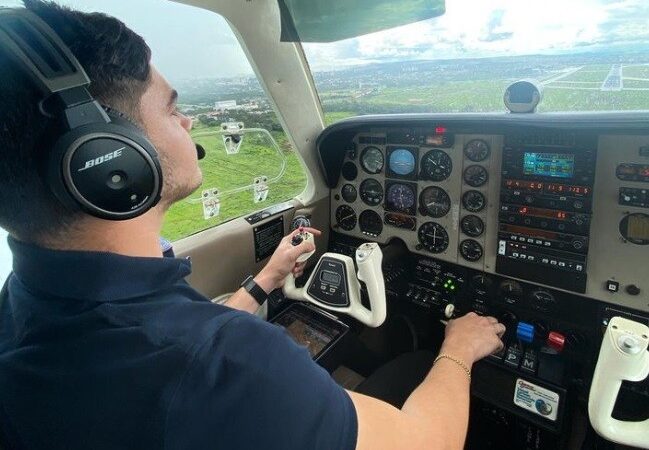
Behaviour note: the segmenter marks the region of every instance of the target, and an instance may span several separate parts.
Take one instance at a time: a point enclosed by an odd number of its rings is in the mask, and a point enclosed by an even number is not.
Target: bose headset
[[[43,172],[46,183],[59,201],[69,208],[82,211],[99,218],[111,220],[126,220],[142,215],[159,202],[163,185],[162,172],[155,147],[138,127],[117,111],[102,107],[87,90],[90,81],[82,66],[54,30],[35,14],[25,9],[0,8],[0,46],[22,66],[44,96],[38,105],[42,114],[60,122]],[[205,155],[204,149],[197,145],[198,159]]]

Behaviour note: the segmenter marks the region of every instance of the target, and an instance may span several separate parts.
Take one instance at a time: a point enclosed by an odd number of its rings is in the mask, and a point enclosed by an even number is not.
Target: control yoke
[[[365,243],[358,247],[355,256],[358,272],[356,273],[354,262],[350,257],[335,253],[326,253],[322,255],[316,267],[303,288],[296,288],[294,275],[290,274],[285,281],[283,291],[286,297],[295,300],[309,302],[327,310],[348,315],[371,327],[378,327],[383,323],[386,317],[386,306],[385,287],[381,264],[382,260],[382,252],[377,243]],[[361,288],[359,280],[366,284],[369,298],[370,309],[364,307],[361,301]],[[306,239],[313,239],[307,235]],[[301,233],[306,235],[311,233]]]
[[[588,408],[590,421],[596,432],[606,439],[620,444],[644,448],[649,442],[649,419],[635,422],[623,421],[611,418],[621,384],[623,380],[636,382],[644,380],[649,374],[649,327],[639,323],[619,317],[615,317],[610,320],[603,339],[591,387]]]

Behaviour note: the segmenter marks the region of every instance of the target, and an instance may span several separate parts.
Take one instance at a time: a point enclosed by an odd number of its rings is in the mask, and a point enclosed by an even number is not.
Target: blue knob
[[[528,343],[532,343],[534,339],[535,329],[534,325],[524,322],[519,322],[517,328],[517,338],[523,342]]]

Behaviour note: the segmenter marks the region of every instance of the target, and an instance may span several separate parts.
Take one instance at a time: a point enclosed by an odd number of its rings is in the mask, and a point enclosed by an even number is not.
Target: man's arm
[[[253,280],[267,293],[283,286],[285,279],[291,271],[296,278],[303,274],[306,262],[300,263],[295,262],[300,255],[316,250],[314,244],[310,242],[304,241],[295,247],[291,243],[292,237],[301,231],[307,231],[311,233],[315,236],[319,236],[321,231],[311,228],[304,228],[295,230],[291,233],[283,238],[267,264]],[[245,289],[241,288],[226,301],[225,305],[231,308],[253,313],[257,311],[259,305],[256,301]]]
[[[435,364],[426,378],[407,400],[401,410],[379,400],[352,392],[349,393],[356,409],[358,420],[358,431],[357,450],[372,450],[402,448],[414,449],[459,450],[463,448],[468,426],[470,379],[462,365],[448,358],[442,358]],[[503,344],[500,339],[506,328],[493,317],[480,317],[472,312],[463,317],[449,322],[446,331],[446,337],[440,353],[465,363],[468,369],[476,361],[501,348]]]

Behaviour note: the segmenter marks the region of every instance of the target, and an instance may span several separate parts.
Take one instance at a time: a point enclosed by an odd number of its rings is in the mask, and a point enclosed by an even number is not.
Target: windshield
[[[446,0],[446,14],[440,17],[388,30],[328,44],[303,44],[328,122],[359,114],[422,112],[504,112],[503,93],[508,84],[521,79],[536,79],[542,87],[544,97],[537,111],[649,110],[649,3],[645,0],[537,0],[533,1],[503,0],[480,2],[473,0]]]

